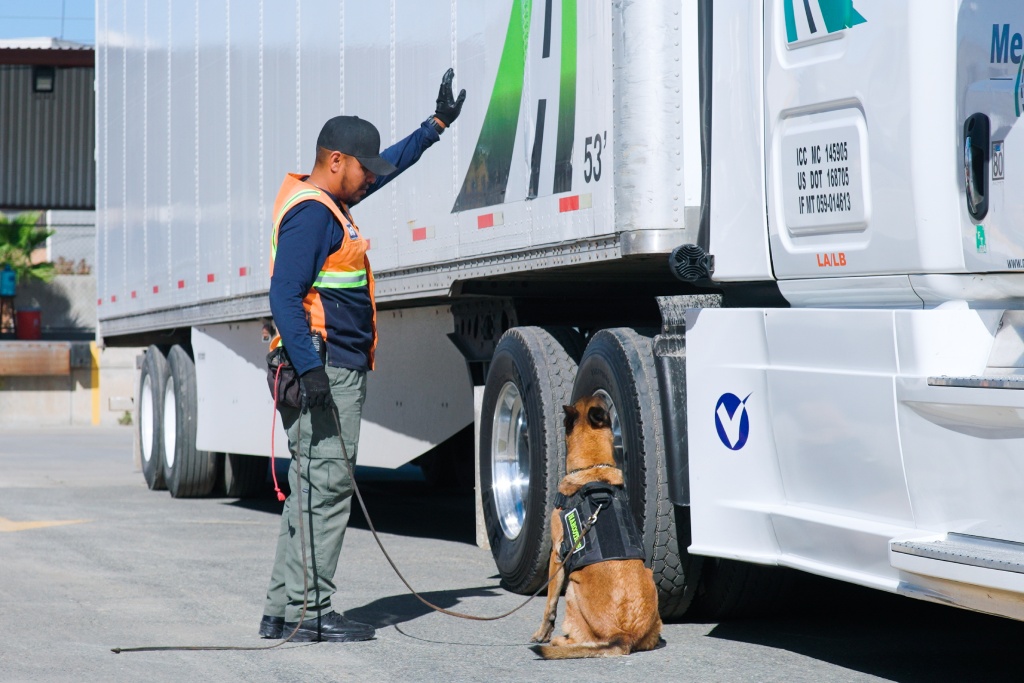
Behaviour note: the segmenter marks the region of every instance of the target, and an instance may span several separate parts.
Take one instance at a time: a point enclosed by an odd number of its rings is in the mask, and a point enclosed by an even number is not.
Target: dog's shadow
[[[405,593],[398,595],[390,596],[373,601],[363,606],[346,610],[345,614],[348,618],[370,624],[379,629],[413,620],[434,611],[411,594]],[[487,587],[480,587],[440,591],[423,592],[419,593],[424,599],[439,607],[454,611],[464,611],[457,608],[464,599],[476,597],[494,597],[507,594],[499,585]],[[475,613],[476,609],[467,612]]]

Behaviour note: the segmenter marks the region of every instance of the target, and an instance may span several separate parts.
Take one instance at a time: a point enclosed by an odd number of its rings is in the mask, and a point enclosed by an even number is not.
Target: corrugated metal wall
[[[57,67],[53,93],[33,93],[32,66],[0,65],[0,208],[51,209],[95,209],[95,136],[94,67]]]

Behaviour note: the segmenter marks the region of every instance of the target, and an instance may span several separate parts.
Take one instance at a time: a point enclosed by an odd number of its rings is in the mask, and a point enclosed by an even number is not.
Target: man
[[[466,93],[463,89],[455,100],[452,89],[453,69],[443,75],[435,113],[409,136],[380,153],[380,136],[373,124],[353,116],[337,116],[327,121],[319,134],[315,164],[310,175],[287,174],[274,206],[272,240],[270,306],[279,335],[271,344],[272,350],[282,343],[299,378],[302,408],[279,407],[293,457],[289,475],[290,493],[284,504],[276,554],[259,632],[264,638],[282,638],[299,626],[293,640],[343,642],[373,639],[374,627],[349,620],[332,608],[333,580],[351,508],[352,474],[345,462],[334,413],[336,408],[348,458],[355,462],[367,372],[373,368],[376,333],[373,277],[366,254],[367,245],[350,213],[350,208],[412,166],[460,114]],[[306,564],[303,568],[299,531],[297,495],[301,495]],[[308,581],[308,604],[304,619],[298,624]],[[296,469],[301,464],[301,484]]]

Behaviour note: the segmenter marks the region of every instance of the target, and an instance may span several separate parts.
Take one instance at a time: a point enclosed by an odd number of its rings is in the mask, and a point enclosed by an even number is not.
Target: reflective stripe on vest
[[[367,272],[364,268],[364,270],[345,272],[333,272],[321,271],[313,284],[313,287],[322,288],[356,288],[368,285]]]

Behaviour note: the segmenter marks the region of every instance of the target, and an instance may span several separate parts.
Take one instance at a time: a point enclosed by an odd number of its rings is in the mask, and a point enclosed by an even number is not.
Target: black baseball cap
[[[355,116],[335,116],[327,121],[321,130],[317,140],[317,146],[332,151],[337,151],[355,158],[367,169],[378,176],[384,176],[395,172],[397,168],[380,156],[380,135],[375,126],[367,121]]]

